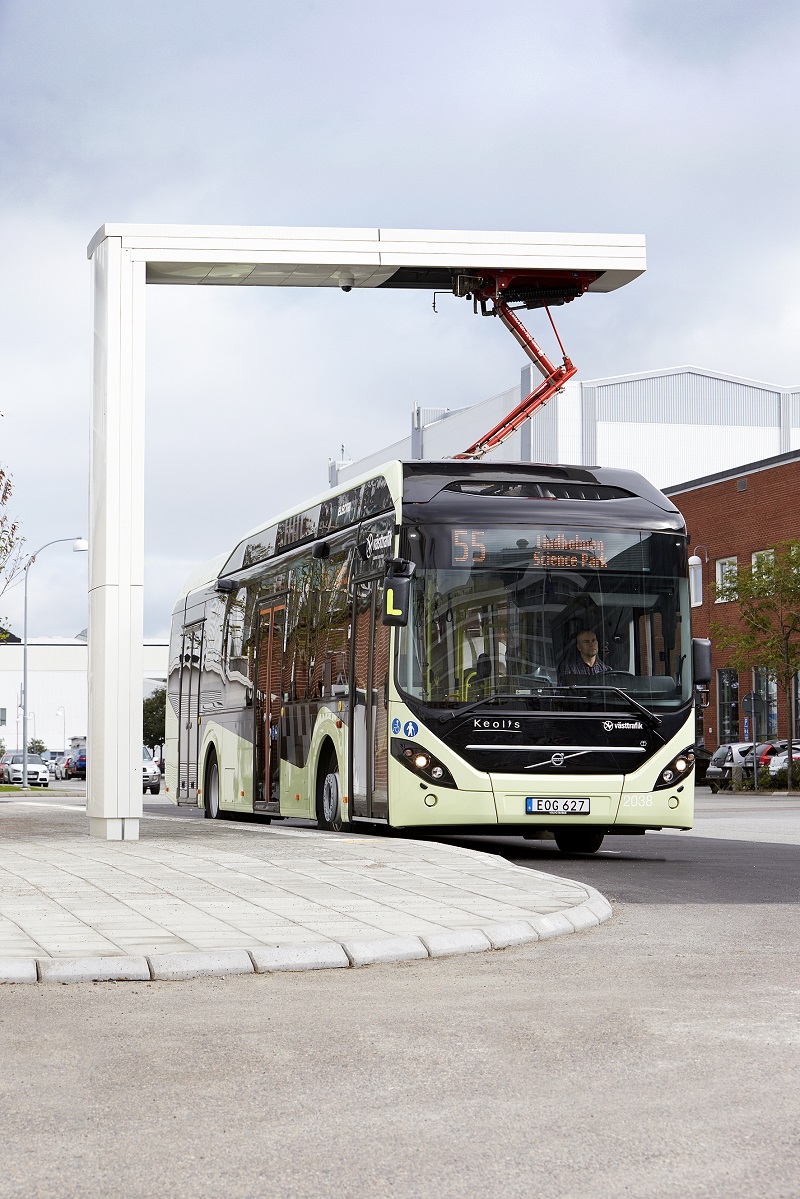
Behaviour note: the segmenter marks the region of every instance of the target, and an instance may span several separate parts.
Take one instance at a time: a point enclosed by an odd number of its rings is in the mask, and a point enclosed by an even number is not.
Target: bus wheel
[[[581,853],[585,854],[597,852],[603,843],[605,832],[597,830],[572,829],[554,830],[555,842],[561,852],[567,854]]]
[[[219,789],[219,770],[216,755],[212,752],[207,763],[204,793],[204,810],[206,818],[215,819],[220,818]]]
[[[341,782],[336,756],[332,755],[318,775],[317,796],[317,820],[320,827],[333,831],[341,831],[343,826]]]

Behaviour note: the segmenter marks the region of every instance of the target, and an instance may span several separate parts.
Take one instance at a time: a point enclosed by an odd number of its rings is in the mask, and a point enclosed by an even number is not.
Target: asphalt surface
[[[769,841],[770,828],[776,818],[787,817],[800,828],[800,800],[723,796],[713,797],[704,790],[699,793],[697,819],[705,835],[660,833],[634,837],[607,837],[596,855],[564,855],[550,842],[526,840],[522,838],[474,836],[445,839],[452,843],[497,854],[518,865],[545,871],[591,885],[601,891],[611,902],[658,904],[800,903],[800,844],[782,844]],[[169,807],[144,804],[150,814],[174,815],[204,818],[201,810],[187,806]],[[747,815],[748,823],[742,826],[742,840],[730,837],[729,818]],[[312,822],[285,820],[278,827],[317,827]],[[758,823],[759,841],[750,840],[753,822]],[[717,829],[726,835],[714,837]],[[368,831],[359,827],[359,835]]]
[[[617,901],[613,922],[583,934],[503,952],[358,970],[169,983],[0,988],[0,1094],[5,1118],[0,1196],[153,1196],[227,1198],[361,1196],[515,1199],[672,1199],[795,1199],[800,1192],[800,1004],[797,864],[800,810],[790,803],[779,818],[769,808],[738,813],[750,837],[732,836],[734,817],[709,815],[692,834],[609,839],[598,857],[568,859],[530,841],[504,845],[512,859],[589,882]]]
[[[567,856],[544,849],[530,848],[527,842],[514,839],[511,843],[485,838],[464,838],[456,843],[500,854],[510,861],[589,884],[601,891],[612,903],[639,904],[800,904],[800,846],[681,835],[649,835],[639,838],[607,837],[597,856]]]

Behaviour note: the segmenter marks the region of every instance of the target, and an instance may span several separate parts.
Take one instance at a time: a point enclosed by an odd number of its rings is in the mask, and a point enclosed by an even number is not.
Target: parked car
[[[706,770],[706,781],[713,792],[730,788],[733,768],[740,766],[747,766],[745,756],[748,749],[752,752],[752,743],[747,742],[721,744],[713,754]]]
[[[695,786],[701,786],[706,784],[706,773],[711,757],[711,753],[702,745],[696,745],[694,750],[695,756]]]
[[[143,746],[143,793],[146,793],[149,788],[151,794],[156,795],[160,793],[160,787],[161,773],[157,764],[153,758],[149,749]]]
[[[85,750],[80,750],[74,757],[74,772],[72,776],[73,777],[84,779],[86,778],[86,754]]]
[[[760,744],[756,746],[756,754],[759,767],[768,766],[775,756],[786,752],[787,748],[787,739],[777,741],[771,741]]]
[[[54,760],[53,765],[52,774],[56,780],[62,780],[66,777],[65,770],[65,763],[67,759],[65,755],[60,755]]]
[[[788,769],[788,741],[782,752],[773,756],[769,763],[769,769],[770,777],[774,778],[780,771]],[[792,759],[794,763],[800,762],[800,746],[796,742],[793,747]],[[800,779],[800,771],[796,771],[796,778]]]
[[[27,761],[28,784],[32,786],[41,786],[45,788],[49,786],[49,775],[48,768],[39,755],[29,753]],[[10,784],[23,784],[23,754],[12,754],[8,762],[3,765],[3,781]]]
[[[75,777],[75,763],[74,759],[71,755],[67,755],[62,759],[63,776],[66,780]]]

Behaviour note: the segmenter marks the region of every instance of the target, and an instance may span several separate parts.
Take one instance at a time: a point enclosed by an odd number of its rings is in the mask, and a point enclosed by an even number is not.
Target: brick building
[[[728,569],[753,562],[755,556],[777,542],[800,537],[800,450],[795,450],[663,489],[687,520],[690,552],[700,558],[701,566],[694,568],[692,583],[692,635],[710,636],[710,624],[735,619],[736,603],[725,604],[715,600],[712,584],[722,581]],[[723,651],[713,649],[714,670],[709,707],[702,712],[703,740],[710,751],[723,742],[751,740],[754,734],[753,719],[743,712],[742,700],[749,692],[761,696],[766,710],[757,720],[757,740],[786,735],[785,696],[763,670],[737,672],[730,668]],[[797,684],[795,688],[795,720],[797,724]],[[698,742],[700,738],[700,716],[698,712]]]

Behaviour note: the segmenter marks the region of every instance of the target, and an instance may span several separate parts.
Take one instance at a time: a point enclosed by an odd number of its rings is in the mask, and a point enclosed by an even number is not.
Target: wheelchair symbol
[[[394,718],[392,722],[391,730],[393,735],[398,735],[400,732],[402,727],[401,722],[398,718]]]

